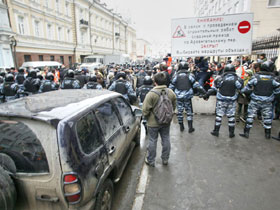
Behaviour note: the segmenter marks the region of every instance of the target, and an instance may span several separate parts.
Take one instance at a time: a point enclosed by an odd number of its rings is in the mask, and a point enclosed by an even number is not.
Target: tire
[[[114,187],[112,182],[110,179],[106,179],[101,188],[100,191],[97,196],[96,201],[95,210],[111,210],[112,206],[112,204],[114,193]]]
[[[134,138],[135,145],[138,147],[139,145],[140,147],[141,137],[141,124],[137,132],[135,137]]]
[[[11,157],[4,153],[0,153],[0,166],[5,170],[13,174],[17,173],[16,172],[16,166],[14,162]]]
[[[17,198],[16,189],[14,184],[11,178],[5,170],[1,167],[0,168],[0,209],[3,210],[13,210],[15,205],[16,199]]]

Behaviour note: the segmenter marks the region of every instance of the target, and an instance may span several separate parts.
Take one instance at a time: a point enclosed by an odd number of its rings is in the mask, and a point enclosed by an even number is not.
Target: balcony
[[[87,29],[89,24],[88,21],[87,21],[83,19],[81,19],[80,22],[80,28],[83,29]]]

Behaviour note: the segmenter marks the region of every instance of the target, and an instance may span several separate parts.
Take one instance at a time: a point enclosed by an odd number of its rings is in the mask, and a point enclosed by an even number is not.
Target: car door
[[[126,135],[122,127],[120,122],[116,111],[114,105],[109,101],[106,102],[98,106],[94,111],[97,118],[100,124],[103,134],[105,140],[105,144],[107,149],[109,161],[110,165],[114,166],[115,164],[118,168],[122,161],[124,154],[126,148],[124,147],[126,139]]]
[[[127,102],[127,101],[122,98],[123,97],[119,97],[113,100],[113,102],[118,110],[119,116],[121,117],[122,125],[123,129],[126,134],[126,145],[127,147],[131,144],[130,143],[136,134],[138,130],[136,123],[135,117],[133,114],[131,107]]]
[[[93,195],[96,188],[95,188],[100,179],[104,173],[109,168],[109,164],[106,147],[104,143],[102,134],[99,127],[98,123],[92,111],[87,113],[80,118],[76,123],[76,133],[79,144],[79,147],[81,152],[79,155],[81,158],[79,162],[78,169],[78,173],[83,175],[84,179],[83,184],[84,182],[83,189],[83,196],[84,202],[91,199]]]

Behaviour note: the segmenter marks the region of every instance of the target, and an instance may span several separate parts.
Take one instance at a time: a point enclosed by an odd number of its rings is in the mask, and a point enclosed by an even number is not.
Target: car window
[[[120,123],[118,119],[117,115],[112,104],[110,102],[106,102],[98,107],[95,111],[96,117],[97,117],[99,121],[104,134],[106,140],[112,136],[120,127]]]
[[[16,121],[0,120],[0,153],[4,153],[12,158],[17,168],[17,172],[32,173],[38,173],[49,172],[49,168],[45,152],[42,146],[40,141],[32,131],[27,125],[21,122]]]
[[[133,123],[134,119],[131,108],[124,100],[125,99],[120,98],[116,98],[114,101],[114,102],[116,105],[122,118],[124,125],[129,125]]]
[[[94,120],[93,114],[91,113],[89,113],[78,121],[76,125],[76,128],[79,141],[83,151],[84,152],[87,154],[89,154],[98,148],[98,147],[102,145],[102,136],[101,138],[99,131],[98,133],[98,128]]]

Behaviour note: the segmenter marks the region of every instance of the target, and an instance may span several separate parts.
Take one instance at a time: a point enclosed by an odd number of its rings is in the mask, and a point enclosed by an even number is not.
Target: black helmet
[[[37,76],[37,72],[35,70],[31,70],[28,74],[28,76],[30,76],[32,78],[36,78]]]
[[[1,76],[4,78],[5,78],[6,74],[3,70],[2,72],[1,70],[0,75]]]
[[[49,72],[49,74],[48,72],[45,78],[48,80],[53,81],[54,79],[54,75],[53,74]]]
[[[261,71],[272,72],[273,72],[274,68],[274,63],[271,61],[266,61],[262,63],[261,66]]]
[[[184,70],[182,69],[187,70],[189,69],[189,66],[187,62],[180,62],[178,70]]]
[[[97,82],[97,77],[95,75],[91,75],[89,79],[90,82]]]
[[[117,72],[116,79],[118,79],[122,77],[124,79],[126,79],[126,73],[124,72],[119,72],[118,74]]]
[[[67,71],[67,77],[74,78],[74,71],[70,69],[70,70]]]
[[[14,80],[14,75],[10,73],[6,75],[5,80],[7,82],[13,82]]]
[[[24,68],[19,68],[18,72],[20,73],[24,73],[25,68],[24,70]]]
[[[41,80],[45,79],[44,78],[40,72],[37,73],[37,78]]]
[[[149,76],[145,76],[144,79],[144,83],[143,81],[144,85],[152,85],[153,83],[153,81],[151,77]]]
[[[0,83],[1,85],[4,81],[3,77],[1,75],[0,77]]]
[[[224,71],[227,72],[235,72],[235,66],[231,64],[227,64],[225,67]]]

